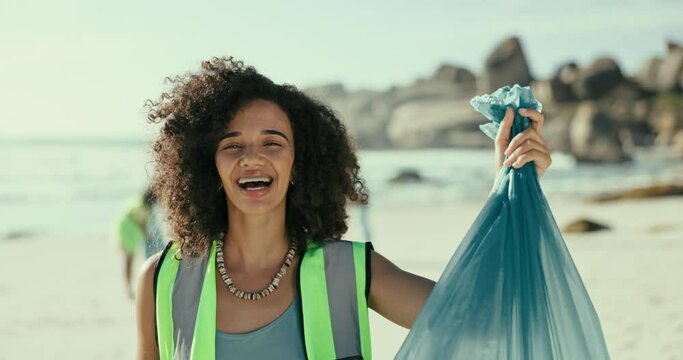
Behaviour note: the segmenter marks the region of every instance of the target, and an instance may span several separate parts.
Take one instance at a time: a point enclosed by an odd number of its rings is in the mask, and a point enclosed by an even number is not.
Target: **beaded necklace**
[[[233,281],[225,267],[223,253],[223,240],[217,240],[216,261],[218,270],[224,282],[227,286],[230,293],[241,299],[252,300],[261,300],[273,293],[291,265],[296,252],[296,248],[294,244],[290,244],[289,250],[286,255],[284,262],[280,269],[269,285],[261,290],[254,292],[249,292],[241,290],[234,286]]]

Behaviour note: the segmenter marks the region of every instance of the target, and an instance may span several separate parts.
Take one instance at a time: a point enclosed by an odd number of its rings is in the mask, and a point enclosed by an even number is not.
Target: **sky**
[[[303,88],[333,82],[340,82],[350,89],[368,88],[380,90],[428,76],[442,63],[460,65],[480,74],[485,58],[500,41],[512,35],[519,35],[533,74],[538,77],[547,77],[562,63],[573,60],[584,66],[599,56],[613,56],[627,73],[634,74],[648,57],[665,55],[667,39],[683,43],[683,1],[674,0],[530,1],[406,1],[392,0],[327,2],[308,0],[274,1],[132,1],[65,0],[59,1],[3,0],[0,6],[0,139],[47,138],[138,139],[151,137],[158,128],[145,122],[144,100],[157,97],[165,88],[164,77],[198,70],[201,61],[210,57],[231,55],[244,61],[275,81],[293,84]]]

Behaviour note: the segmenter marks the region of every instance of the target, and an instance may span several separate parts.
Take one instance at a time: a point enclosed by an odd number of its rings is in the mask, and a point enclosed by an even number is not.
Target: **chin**
[[[238,203],[232,203],[232,209],[244,214],[249,215],[264,215],[278,211],[281,208],[285,209],[285,205],[284,201],[280,203],[266,202],[260,202],[252,200],[250,201],[241,201]]]

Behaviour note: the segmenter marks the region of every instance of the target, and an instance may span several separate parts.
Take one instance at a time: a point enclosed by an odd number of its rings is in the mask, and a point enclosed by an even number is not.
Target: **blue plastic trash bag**
[[[536,360],[571,359],[609,359],[599,320],[540,187],[535,166],[531,161],[519,169],[503,167],[485,205],[445,269],[397,355],[397,359],[503,359]],[[493,122],[480,126],[489,137],[495,137],[507,107],[513,107],[515,114],[511,138],[530,126],[531,120],[518,114],[520,107],[541,110],[541,105],[533,96],[529,88],[516,85],[511,88],[506,86],[489,95],[475,97],[471,102],[472,106]]]

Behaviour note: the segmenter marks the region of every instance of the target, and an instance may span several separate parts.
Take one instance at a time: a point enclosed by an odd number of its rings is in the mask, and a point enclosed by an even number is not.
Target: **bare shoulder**
[[[144,285],[144,283],[148,283],[151,285],[153,284],[153,280],[157,265],[161,257],[162,252],[158,252],[147,259],[141,266],[138,276],[138,285]]]
[[[373,249],[370,253],[371,268],[373,279],[375,275],[380,277],[394,274],[401,271],[401,269],[383,255]]]
[[[138,313],[138,319],[146,317],[145,315],[149,315],[150,310],[154,311],[155,307],[154,300],[154,278],[157,265],[161,257],[162,251],[153,255],[145,261],[141,267],[138,275],[136,297],[136,306]]]
[[[386,318],[395,323],[404,327],[410,328],[435,284],[432,280],[404,271],[378,252],[371,251],[371,278],[369,306]]]
[[[374,250],[370,252],[371,256],[370,263],[371,261],[371,287],[376,283],[379,285],[391,285],[396,282],[400,282],[405,279],[417,276],[405,271],[404,271],[384,256],[378,252]],[[384,286],[378,286],[378,288],[383,288]]]

